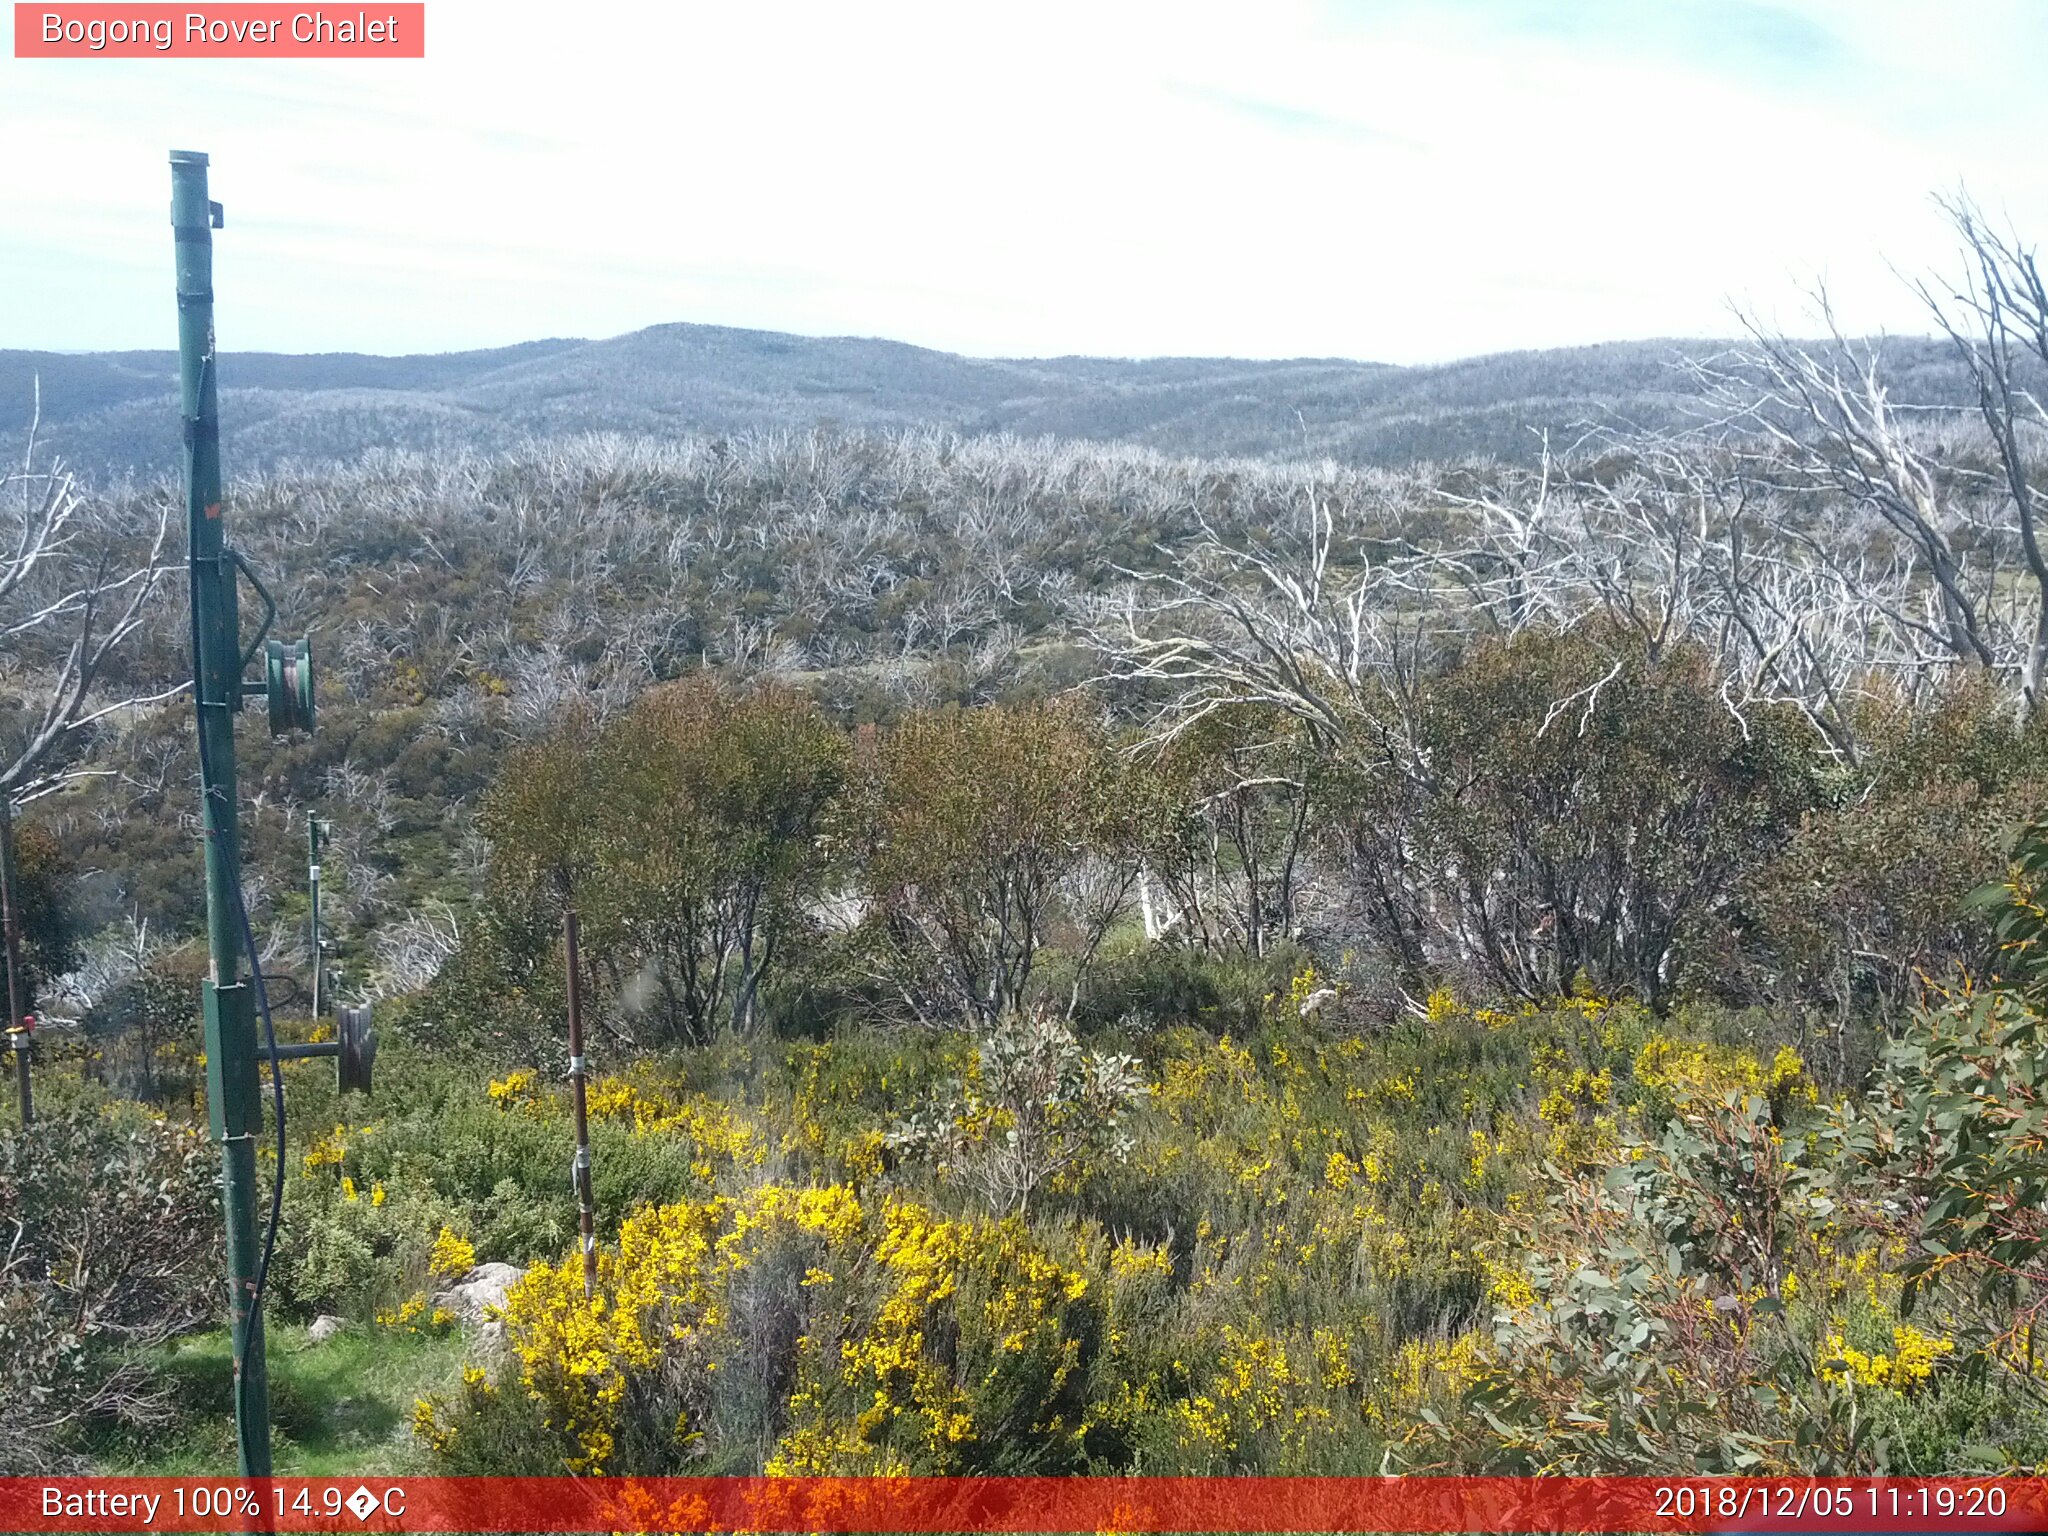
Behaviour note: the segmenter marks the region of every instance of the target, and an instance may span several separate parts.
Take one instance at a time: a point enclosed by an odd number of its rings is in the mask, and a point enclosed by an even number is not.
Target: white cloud
[[[1947,246],[1925,193],[1961,178],[2032,231],[2048,231],[2048,173],[2035,158],[2048,112],[2022,75],[2044,28],[2024,4],[1640,4],[1580,0],[1091,6],[645,5],[429,0],[429,58],[420,62],[0,61],[0,283],[9,294],[0,346],[166,346],[171,335],[166,149],[208,149],[230,224],[218,247],[222,338],[228,348],[432,350],[690,320],[825,333],[876,334],[981,354],[1336,354],[1405,361],[1613,337],[1726,332],[1729,296],[1794,313],[1797,283],[1825,272],[1850,324],[1923,327],[1885,258],[1913,271],[1942,260]]]

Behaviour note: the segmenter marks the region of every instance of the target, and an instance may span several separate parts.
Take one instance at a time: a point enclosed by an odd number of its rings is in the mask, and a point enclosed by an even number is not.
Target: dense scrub
[[[249,752],[251,898],[271,972],[305,974],[297,868],[309,809],[332,817],[327,906],[347,995],[376,995],[386,1044],[375,1101],[336,1099],[325,1069],[296,1063],[274,1300],[282,1326],[332,1312],[375,1340],[447,1339],[435,1293],[482,1260],[534,1266],[464,1382],[418,1408],[406,1452],[455,1471],[843,1471],[1914,1470],[2040,1461],[2048,1451],[2028,1328],[2038,1295],[2032,1152],[2031,843],[2009,867],[2012,830],[2041,812],[2040,725],[2013,690],[2012,615],[1989,614],[1983,658],[1904,652],[1912,615],[1829,629],[1777,588],[1801,548],[1899,548],[1864,507],[1805,488],[1766,527],[1688,477],[1731,463],[1609,454],[1560,483],[1492,466],[1400,474],[947,439],[808,436],[398,460],[244,486],[238,514],[331,662],[317,737]],[[103,776],[35,808],[36,956],[78,1027],[45,1036],[44,1066],[150,1101],[165,1118],[66,1120],[87,1141],[122,1123],[173,1139],[197,1110],[190,942],[200,910],[183,714],[107,725]],[[583,1298],[566,1167],[563,916],[580,912],[591,1039],[600,1292]],[[146,1381],[151,1339],[82,1343],[96,1380]],[[176,653],[168,624],[125,660],[132,683]],[[287,1033],[317,1027],[281,979]]]
[[[2025,1160],[1980,1136],[1921,1137],[1930,1095],[1980,1096],[2024,1057],[2035,1019],[2023,995],[1939,1003],[1859,1094],[1829,1095],[1758,1018],[1696,1011],[1661,1020],[1638,1004],[1595,997],[1491,1010],[1436,993],[1421,1018],[1360,1034],[1341,998],[1303,1011],[1325,980],[1278,963],[1249,1028],[1111,1030],[1090,1049],[1135,1057],[1118,1136],[1088,1142],[1020,1208],[968,1173],[980,1159],[1005,1156],[1036,1095],[1006,1095],[993,1033],[693,1047],[608,1072],[591,1090],[602,1243],[597,1297],[585,1301],[561,1156],[570,1135],[565,1091],[532,1074],[433,1071],[405,1046],[380,1101],[326,1105],[318,1080],[294,1081],[306,1127],[289,1168],[284,1315],[336,1308],[384,1332],[445,1331],[424,1300],[444,1274],[485,1258],[535,1264],[506,1307],[506,1353],[482,1356],[461,1388],[421,1405],[415,1430],[436,1463],[456,1471],[1271,1471],[1957,1468],[2037,1461],[2046,1436],[2003,1226],[1968,1234],[1954,1191],[2017,1192]],[[902,1128],[935,1112],[958,1115],[963,1133],[940,1148]],[[1928,1265],[1935,1233],[1953,1258]]]
[[[142,1431],[171,1416],[169,1393],[148,1366],[147,1351],[209,1319],[220,1297],[212,1262],[219,1231],[215,1152],[202,1133],[125,1104],[47,1114],[28,1134],[13,1126],[0,1136],[0,1357],[0,1387],[10,1408],[0,1432],[0,1463],[13,1473],[78,1468],[86,1432],[110,1427]]]
[[[552,1060],[559,1051],[562,913],[582,911],[594,1014],[626,1046],[708,1043],[719,1034],[995,1019],[1039,1006],[1106,1021],[1133,1011],[1169,1022],[1205,1005],[1175,992],[1176,957],[1256,958],[1303,943],[1352,985],[1364,1015],[1384,1023],[1447,979],[1473,993],[1540,1002],[1583,986],[1665,1009],[1682,997],[1775,1009],[1835,1086],[1855,1081],[1922,977],[1989,966],[1992,937],[1962,899],[2000,869],[2007,834],[2038,802],[2037,731],[2015,729],[1984,690],[1963,682],[1926,715],[1867,713],[1874,744],[1853,773],[1814,755],[1808,730],[1790,711],[1730,717],[1702,653],[1680,646],[1653,660],[1596,629],[1482,645],[1418,685],[1411,702],[1428,774],[1403,774],[1389,756],[1331,753],[1277,711],[1226,710],[1158,748],[1073,700],[917,711],[889,726],[839,730],[820,707],[791,690],[688,681],[659,689],[603,726],[585,719],[517,754],[478,822],[490,848],[484,898],[422,1009],[433,1038]],[[1555,728],[1556,698],[1578,696],[1573,729]]]
[[[396,1045],[379,1099],[338,1101],[316,1069],[290,1068],[296,1112],[272,1328],[331,1310],[396,1343],[453,1329],[428,1301],[439,1284],[486,1258],[534,1265],[506,1307],[506,1345],[415,1411],[415,1454],[448,1470],[809,1471],[1947,1470],[2035,1464],[2048,1450],[2027,1328],[2040,1239],[2028,1226],[2030,1162],[2010,1131],[2024,1117],[2037,1016],[2024,990],[1935,1003],[1859,1094],[1829,1095],[1759,1018],[1695,1010],[1661,1020],[1637,1003],[1595,997],[1493,1010],[1436,993],[1422,1018],[1361,1033],[1318,974],[1287,962],[1243,1029],[1137,1028],[1097,1040],[1136,1058],[1119,1137],[1095,1140],[1007,1214],[963,1168],[1005,1150],[1025,1101],[1005,1100],[990,1034],[698,1047],[618,1065],[591,1090],[602,1247],[596,1299],[585,1301],[562,1162],[570,1132],[565,1091],[527,1071],[487,1079]],[[959,1114],[963,1134],[943,1148],[899,1134],[907,1119],[936,1111]],[[210,1293],[210,1242],[155,1255]],[[1940,1105],[1961,1107],[1956,1131],[1929,1139],[1922,1131]]]

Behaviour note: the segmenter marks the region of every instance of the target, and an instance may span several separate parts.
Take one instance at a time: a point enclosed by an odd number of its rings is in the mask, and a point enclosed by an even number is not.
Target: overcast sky
[[[174,345],[166,150],[207,150],[229,222],[217,241],[218,326],[223,349],[437,351],[564,335],[603,336],[671,320],[891,338],[979,355],[1333,355],[1402,362],[1619,338],[1728,333],[1731,299],[1798,326],[1800,287],[1824,276],[1854,329],[1925,329],[1897,276],[1947,264],[1950,247],[1928,193],[1961,183],[2031,237],[2048,236],[2047,5],[2024,0],[1797,0],[1238,0],[1232,4],[722,4],[429,0],[425,61],[0,61],[0,347],[91,349]]]

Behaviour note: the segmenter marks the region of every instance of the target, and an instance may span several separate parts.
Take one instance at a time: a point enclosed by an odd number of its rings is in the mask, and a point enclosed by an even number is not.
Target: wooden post
[[[0,787],[0,928],[4,928],[7,1010],[6,1034],[16,1066],[21,1124],[25,1127],[33,1123],[33,1099],[30,1070],[32,1041],[24,1019],[24,979],[20,940],[20,919],[15,881],[14,843],[11,804],[8,791]]]
[[[583,1262],[584,1292],[587,1300],[595,1294],[597,1271],[594,1207],[587,1115],[587,1074],[581,1002],[579,944],[579,916],[573,908],[565,914],[565,943],[567,970],[567,1002],[570,1060],[570,1077],[577,1151],[572,1164],[572,1178],[579,1205],[579,1225]]]

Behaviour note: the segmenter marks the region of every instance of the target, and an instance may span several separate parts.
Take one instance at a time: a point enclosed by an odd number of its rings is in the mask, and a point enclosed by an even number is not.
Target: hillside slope
[[[1716,342],[1641,341],[1489,356],[1420,368],[1332,359],[978,359],[891,342],[670,324],[602,340],[550,339],[484,351],[414,356],[223,354],[221,372],[226,457],[232,470],[266,468],[290,461],[351,460],[376,447],[502,449],[525,439],[601,430],[648,436],[823,425],[857,429],[921,426],[1139,443],[1172,452],[1223,455],[1332,455],[1348,461],[1394,464],[1475,454],[1527,456],[1540,430],[1572,435],[1588,421],[1669,424],[1681,415],[1687,391],[1676,360],[1716,349]],[[0,350],[0,436],[17,436],[39,378],[45,441],[90,475],[159,474],[176,464],[175,355],[167,350],[75,355]],[[1892,342],[1905,376],[1939,397],[1957,386],[1950,363],[1931,340]]]

